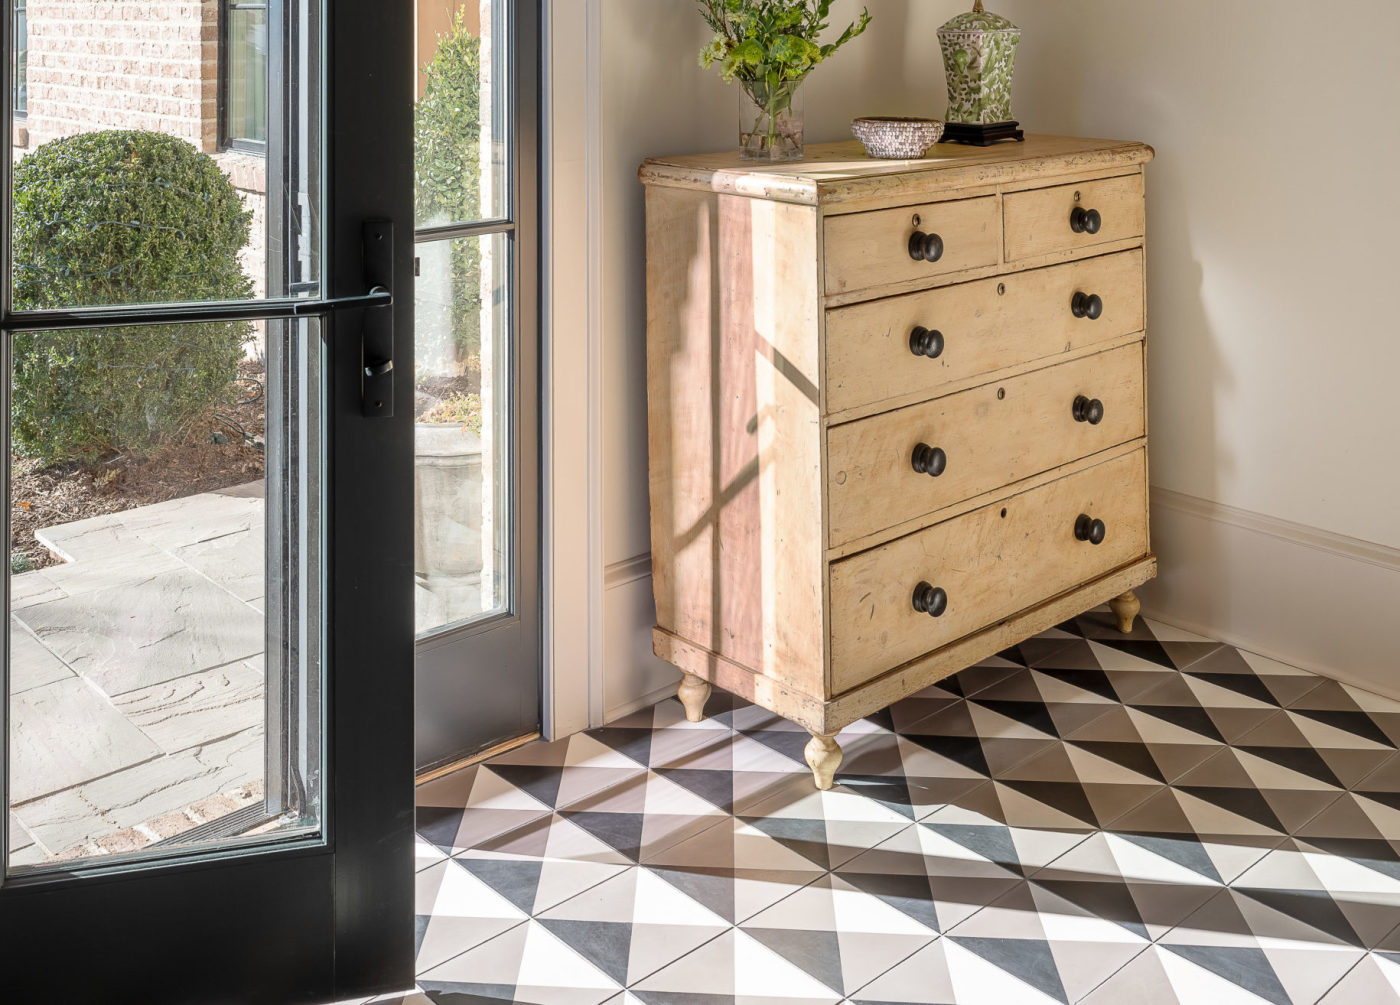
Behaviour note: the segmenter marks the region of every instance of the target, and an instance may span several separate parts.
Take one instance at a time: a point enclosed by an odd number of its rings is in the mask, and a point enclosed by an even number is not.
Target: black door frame
[[[1,373],[9,373],[9,333],[59,325],[137,324],[236,316],[254,320],[323,314],[327,372],[325,736],[324,838],[163,860],[19,875],[0,880],[0,990],[7,1001],[236,1003],[320,1002],[412,986],[414,957],[412,864],[413,790],[412,413],[404,406],[391,418],[362,418],[360,330],[365,310],[286,300],[179,308],[12,313],[8,281],[0,282]],[[412,77],[412,22],[399,6],[371,0],[326,0],[326,75],[325,299],[364,295],[360,224],[369,218],[395,224],[393,289],[412,290]],[[399,295],[393,301],[395,398],[413,400],[412,296]],[[10,130],[4,130],[0,191],[10,191]],[[9,258],[9,200],[4,197],[0,221],[0,247]],[[0,727],[7,727],[8,700],[0,702]],[[9,52],[11,24],[0,26]]]

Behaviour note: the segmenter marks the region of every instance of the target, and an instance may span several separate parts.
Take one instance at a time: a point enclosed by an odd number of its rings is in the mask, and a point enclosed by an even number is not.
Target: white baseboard
[[[1139,590],[1145,613],[1156,619],[1375,692],[1400,699],[1400,549],[1367,542],[1155,487],[1151,491],[1152,542],[1159,561],[1159,577]]]
[[[604,572],[603,705],[603,725],[662,699],[675,690],[679,672],[652,653],[652,629],[656,621],[651,576],[651,555],[646,553],[606,566]]]

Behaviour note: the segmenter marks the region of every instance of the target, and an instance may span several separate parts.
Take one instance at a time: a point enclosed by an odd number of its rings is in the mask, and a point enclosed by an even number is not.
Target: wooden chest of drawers
[[[1131,590],[1155,574],[1147,521],[1143,168],[1153,151],[1140,144],[1031,135],[1024,143],[985,148],[938,145],[927,160],[873,162],[854,144],[815,146],[800,164],[754,165],[725,154],[646,161],[649,444],[656,653],[684,671],[678,694],[697,720],[713,683],[792,720],[813,733],[806,753],[819,787],[829,787],[841,756],[835,736],[844,725],[1107,600],[1125,633],[1139,609]]]

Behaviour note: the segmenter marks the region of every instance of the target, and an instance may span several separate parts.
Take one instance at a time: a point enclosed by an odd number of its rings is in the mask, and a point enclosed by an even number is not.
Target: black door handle
[[[362,248],[365,283],[371,294],[363,298],[346,298],[365,301],[361,352],[362,414],[367,417],[383,418],[392,417],[394,408],[393,368],[394,342],[392,299],[393,261],[393,223],[385,220],[370,220],[362,225]]]

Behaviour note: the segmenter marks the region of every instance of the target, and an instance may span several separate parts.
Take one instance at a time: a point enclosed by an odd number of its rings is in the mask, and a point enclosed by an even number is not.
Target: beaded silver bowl
[[[861,117],[852,121],[852,133],[861,141],[869,157],[883,159],[921,159],[930,147],[940,139],[944,130],[944,122],[936,119],[888,117]]]

